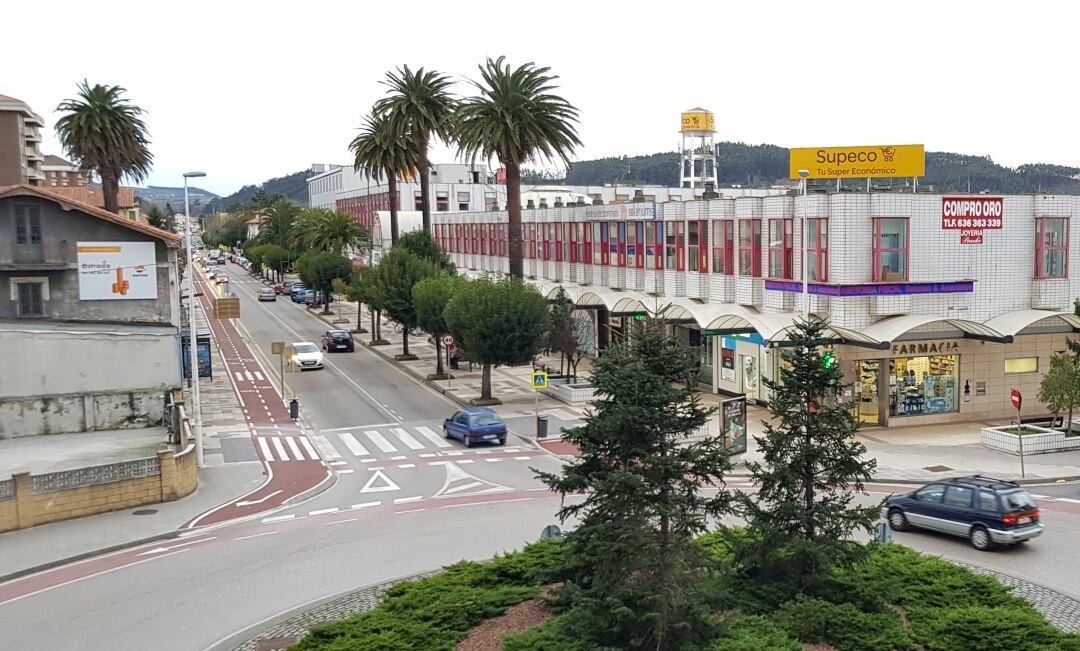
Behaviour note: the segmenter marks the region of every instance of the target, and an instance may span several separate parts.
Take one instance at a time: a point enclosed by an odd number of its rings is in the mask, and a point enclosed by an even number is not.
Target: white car
[[[323,369],[323,355],[318,345],[310,342],[298,342],[291,344],[292,354],[290,361],[298,370]]]

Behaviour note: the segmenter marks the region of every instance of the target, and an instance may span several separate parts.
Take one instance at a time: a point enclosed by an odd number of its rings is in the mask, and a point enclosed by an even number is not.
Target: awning
[[[887,344],[913,329],[934,323],[942,322],[963,333],[962,337],[1000,343],[1009,343],[1013,340],[1011,335],[1006,335],[989,325],[967,320],[944,318],[939,316],[925,315],[907,315],[888,318],[868,326],[862,331],[863,335]]]
[[[1026,309],[1001,314],[987,321],[983,324],[1011,337],[1020,334],[1025,329],[1042,321],[1046,321],[1045,325],[1068,329],[1074,332],[1080,332],[1080,318],[1071,312],[1061,312],[1044,310]]]

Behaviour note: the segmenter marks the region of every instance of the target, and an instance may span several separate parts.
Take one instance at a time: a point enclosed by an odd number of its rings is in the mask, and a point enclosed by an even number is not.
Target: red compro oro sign
[[[942,229],[999,229],[1003,228],[1004,204],[1003,197],[979,196],[942,196]]]

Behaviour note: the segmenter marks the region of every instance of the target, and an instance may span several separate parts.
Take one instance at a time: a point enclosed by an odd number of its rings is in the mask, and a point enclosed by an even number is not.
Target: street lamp
[[[192,235],[188,188],[188,179],[207,176],[204,172],[193,171],[184,173],[184,211],[186,226],[186,242],[189,300],[189,342],[190,364],[192,379],[192,404],[195,417],[195,436],[197,465],[201,468],[205,467],[204,455],[201,409],[199,386],[199,373],[197,351],[197,336],[195,328],[197,303],[194,287],[194,263],[192,255]]]
[[[809,267],[807,245],[808,247],[807,218],[806,196],[807,190],[807,179],[809,175],[809,170],[801,169],[797,171],[800,178],[802,199],[801,201],[802,259],[802,296],[803,302],[802,317],[804,321],[809,321],[808,271]]]

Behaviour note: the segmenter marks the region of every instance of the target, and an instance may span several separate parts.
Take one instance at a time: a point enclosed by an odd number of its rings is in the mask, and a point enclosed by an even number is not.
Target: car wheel
[[[908,529],[909,525],[903,512],[897,508],[893,508],[888,513],[888,520],[891,528],[896,531],[904,531]]]
[[[443,429],[444,433],[444,438],[449,439],[451,439],[448,428],[444,425]]]
[[[467,434],[463,435],[463,441],[465,445],[465,447],[469,448],[473,447],[473,441],[471,440]]]
[[[973,547],[980,551],[988,551],[993,545],[992,540],[989,533],[985,527],[981,526],[974,526],[969,535],[970,541]]]
[[[506,444],[506,438],[500,438],[498,441],[498,445],[502,446]]]

